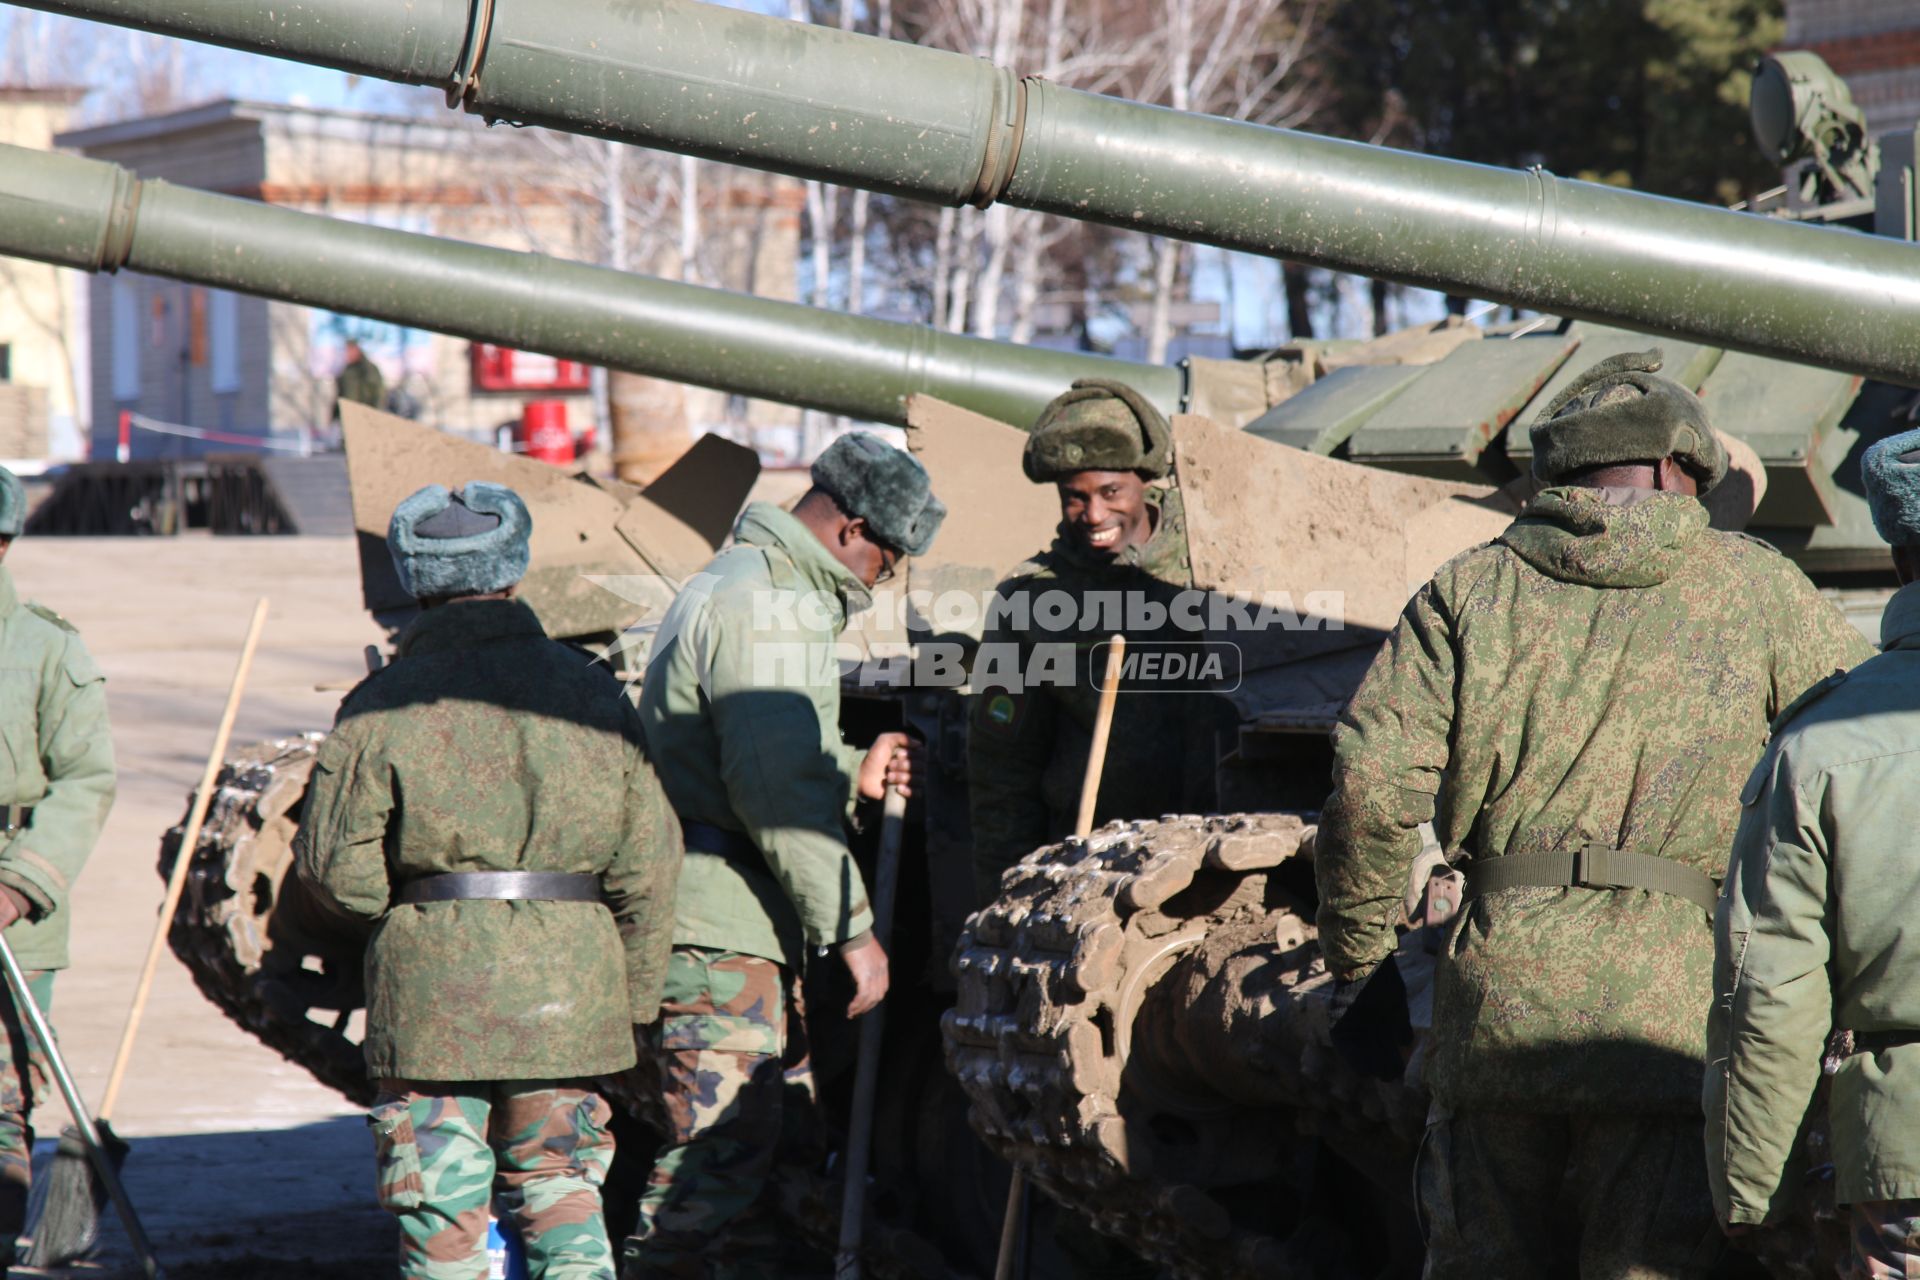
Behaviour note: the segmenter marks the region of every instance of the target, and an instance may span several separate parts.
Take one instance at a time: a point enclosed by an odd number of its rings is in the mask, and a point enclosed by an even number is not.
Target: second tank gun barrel
[[[1179,369],[1020,346],[639,275],[571,261],[367,225],[134,177],[117,164],[0,145],[0,253],[92,272],[125,269],[373,318],[872,421],[904,425],[905,397],[921,391],[1004,421],[1024,424],[1077,377],[1122,377],[1171,413],[1181,407],[1183,375]]]

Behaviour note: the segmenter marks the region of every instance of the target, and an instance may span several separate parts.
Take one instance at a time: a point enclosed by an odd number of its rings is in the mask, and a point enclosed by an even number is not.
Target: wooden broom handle
[[[1084,841],[1091,833],[1117,696],[1126,643],[1124,634],[1114,634],[1108,642],[1108,656],[1103,678],[1075,828],[1075,836]]]
[[[229,689],[227,700],[201,780],[193,801],[169,878],[166,894],[97,1115],[102,1122],[110,1118],[128,1066],[133,1045],[170,927],[178,906],[223,759],[267,612],[269,599],[262,597],[256,604]]]
[[[1126,643],[1124,635],[1115,633],[1110,639],[1086,770],[1084,775],[1074,836],[1083,841],[1090,836],[1112,723]],[[1025,1227],[1026,1174],[1016,1166],[1012,1172],[994,1274],[995,1280],[1011,1280]]]

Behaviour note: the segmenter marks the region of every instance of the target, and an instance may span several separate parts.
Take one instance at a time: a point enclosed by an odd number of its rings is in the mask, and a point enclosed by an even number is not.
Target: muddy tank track
[[[1411,1215],[1412,1165],[1427,1108],[1424,1093],[1356,1074],[1332,1048],[1328,1033],[1331,989],[1311,920],[1313,815],[1276,813],[1124,822],[1035,852],[1005,874],[998,902],[971,918],[952,959],[960,996],[945,1021],[948,1063],[972,1101],[971,1123],[994,1150],[1052,1195],[1181,1280],[1304,1280],[1417,1274],[1419,1245]],[[1766,1273],[1784,1280],[1830,1275],[1847,1245],[1817,1168],[1796,1217],[1745,1242]],[[1824,1126],[1817,1123],[1808,1155],[1815,1166],[1825,1159]]]
[[[1287,1201],[1306,1206],[1331,1154],[1347,1159],[1385,1196],[1404,1198],[1425,1104],[1411,1090],[1358,1076],[1333,1052],[1326,1031],[1331,980],[1319,957],[1308,905],[1314,828],[1308,815],[1282,813],[1118,823],[1032,854],[1005,875],[1000,900],[971,919],[953,958],[960,999],[946,1021],[949,1064],[972,1100],[975,1130],[1044,1189],[1176,1276],[1237,1278],[1333,1275],[1351,1265],[1316,1214],[1287,1212]],[[1251,1188],[1266,1202],[1255,1213],[1242,1204]],[[1247,1091],[1281,1105],[1245,1106]]]
[[[230,758],[221,770],[168,939],[204,994],[242,1028],[358,1105],[370,1104],[375,1090],[365,1071],[354,1013],[365,1003],[360,976],[365,932],[322,908],[290,873],[300,809],[324,734],[313,733],[254,745]],[[810,1167],[787,1163],[777,1169],[775,1190],[780,1210],[817,1249],[831,1256],[836,1242],[840,1197],[838,1178]],[[933,1242],[870,1214],[864,1265],[874,1275],[902,1280],[943,1280],[953,1274]],[[603,1082],[611,1098],[656,1134],[666,1131],[656,1089],[649,1085],[650,1062]],[[183,838],[184,818],[162,838],[158,871],[169,875]]]

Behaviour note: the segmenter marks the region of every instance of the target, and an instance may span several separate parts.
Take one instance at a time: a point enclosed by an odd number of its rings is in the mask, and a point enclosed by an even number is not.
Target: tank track
[[[299,811],[323,735],[312,733],[255,745],[229,759],[221,770],[168,937],[173,952],[187,967],[201,991],[239,1026],[356,1103],[369,1104],[373,1094],[357,1041],[349,1035],[348,1015],[359,1005],[362,935],[345,922],[325,915],[290,874]],[[183,838],[184,820],[162,839],[158,870],[169,875]],[[308,1014],[315,1009],[333,1016],[323,1023]]]
[[[1283,1212],[1234,1213],[1235,1188],[1284,1186],[1304,1201],[1325,1148],[1348,1153],[1402,1196],[1425,1105],[1411,1090],[1357,1076],[1330,1049],[1327,1014],[1330,985],[1303,898],[1285,888],[1283,869],[1309,861],[1315,829],[1306,815],[1280,813],[1125,822],[1034,852],[1005,875],[999,900],[972,918],[953,959],[960,999],[945,1021],[949,1065],[973,1100],[973,1124],[992,1146],[1051,1194],[1177,1277],[1241,1278],[1338,1274],[1308,1221]],[[1261,1026],[1257,1068],[1293,1105],[1250,1109],[1185,1079],[1136,1069],[1136,1037],[1181,1037],[1202,1018],[1220,1025]],[[1138,1017],[1176,965],[1207,967],[1264,945],[1272,961],[1241,977],[1241,1009],[1161,1008],[1153,1017]]]
[[[972,1100],[970,1119],[987,1144],[1051,1195],[1180,1280],[1305,1280],[1398,1272],[1380,1264],[1392,1202],[1405,1202],[1427,1104],[1424,1093],[1355,1074],[1333,1050],[1328,1033],[1331,987],[1306,904],[1315,831],[1310,814],[1274,813],[1125,822],[1034,852],[1004,875],[1000,899],[971,918],[953,957],[960,999],[944,1021],[949,1065]],[[1814,1280],[1846,1257],[1847,1240],[1833,1209],[1823,1123],[1816,1123],[1807,1156],[1817,1169],[1794,1217],[1745,1241],[1753,1261],[1780,1280]],[[1346,1192],[1370,1204],[1327,1205],[1328,1156],[1347,1166]],[[1327,1239],[1341,1208],[1357,1209],[1355,1231],[1375,1230],[1375,1238]]]
[[[365,937],[363,930],[323,909],[290,873],[300,809],[324,734],[311,733],[255,745],[230,758],[220,771],[169,936],[171,948],[204,994],[239,1026],[358,1105],[373,1099],[352,1015],[365,1001],[360,976]],[[775,1193],[780,1209],[812,1246],[831,1257],[836,1244],[841,1193],[836,1175],[791,1162],[777,1167]],[[864,1266],[873,1275],[901,1280],[942,1280],[954,1274],[932,1241],[869,1214]],[[665,1130],[656,1088],[649,1085],[652,1064],[644,1060],[636,1069],[602,1081],[611,1100],[657,1134]],[[163,836],[158,864],[163,879],[170,873],[183,837],[184,818]]]

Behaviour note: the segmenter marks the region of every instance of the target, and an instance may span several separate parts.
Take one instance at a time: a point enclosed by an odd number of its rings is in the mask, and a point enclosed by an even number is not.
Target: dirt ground
[[[314,685],[350,681],[363,672],[362,649],[383,638],[361,607],[351,538],[213,538],[192,535],[168,539],[22,539],[6,558],[21,594],[54,608],[75,623],[107,674],[120,780],[117,803],[73,901],[73,967],[57,979],[53,1020],[89,1103],[97,1106],[163,893],[155,867],[160,833],[180,819],[209,749],[253,602],[269,595],[272,607],[234,736],[236,744],[328,726],[340,695]],[[130,1193],[171,1277],[229,1280],[383,1274],[392,1268],[394,1225],[373,1205],[370,1148],[360,1116],[345,1100],[228,1023],[169,952],[163,958],[113,1124],[133,1145],[126,1169]],[[73,1275],[135,1275],[125,1238],[109,1213],[101,1258]],[[56,1099],[36,1113],[44,1155],[66,1114]]]

